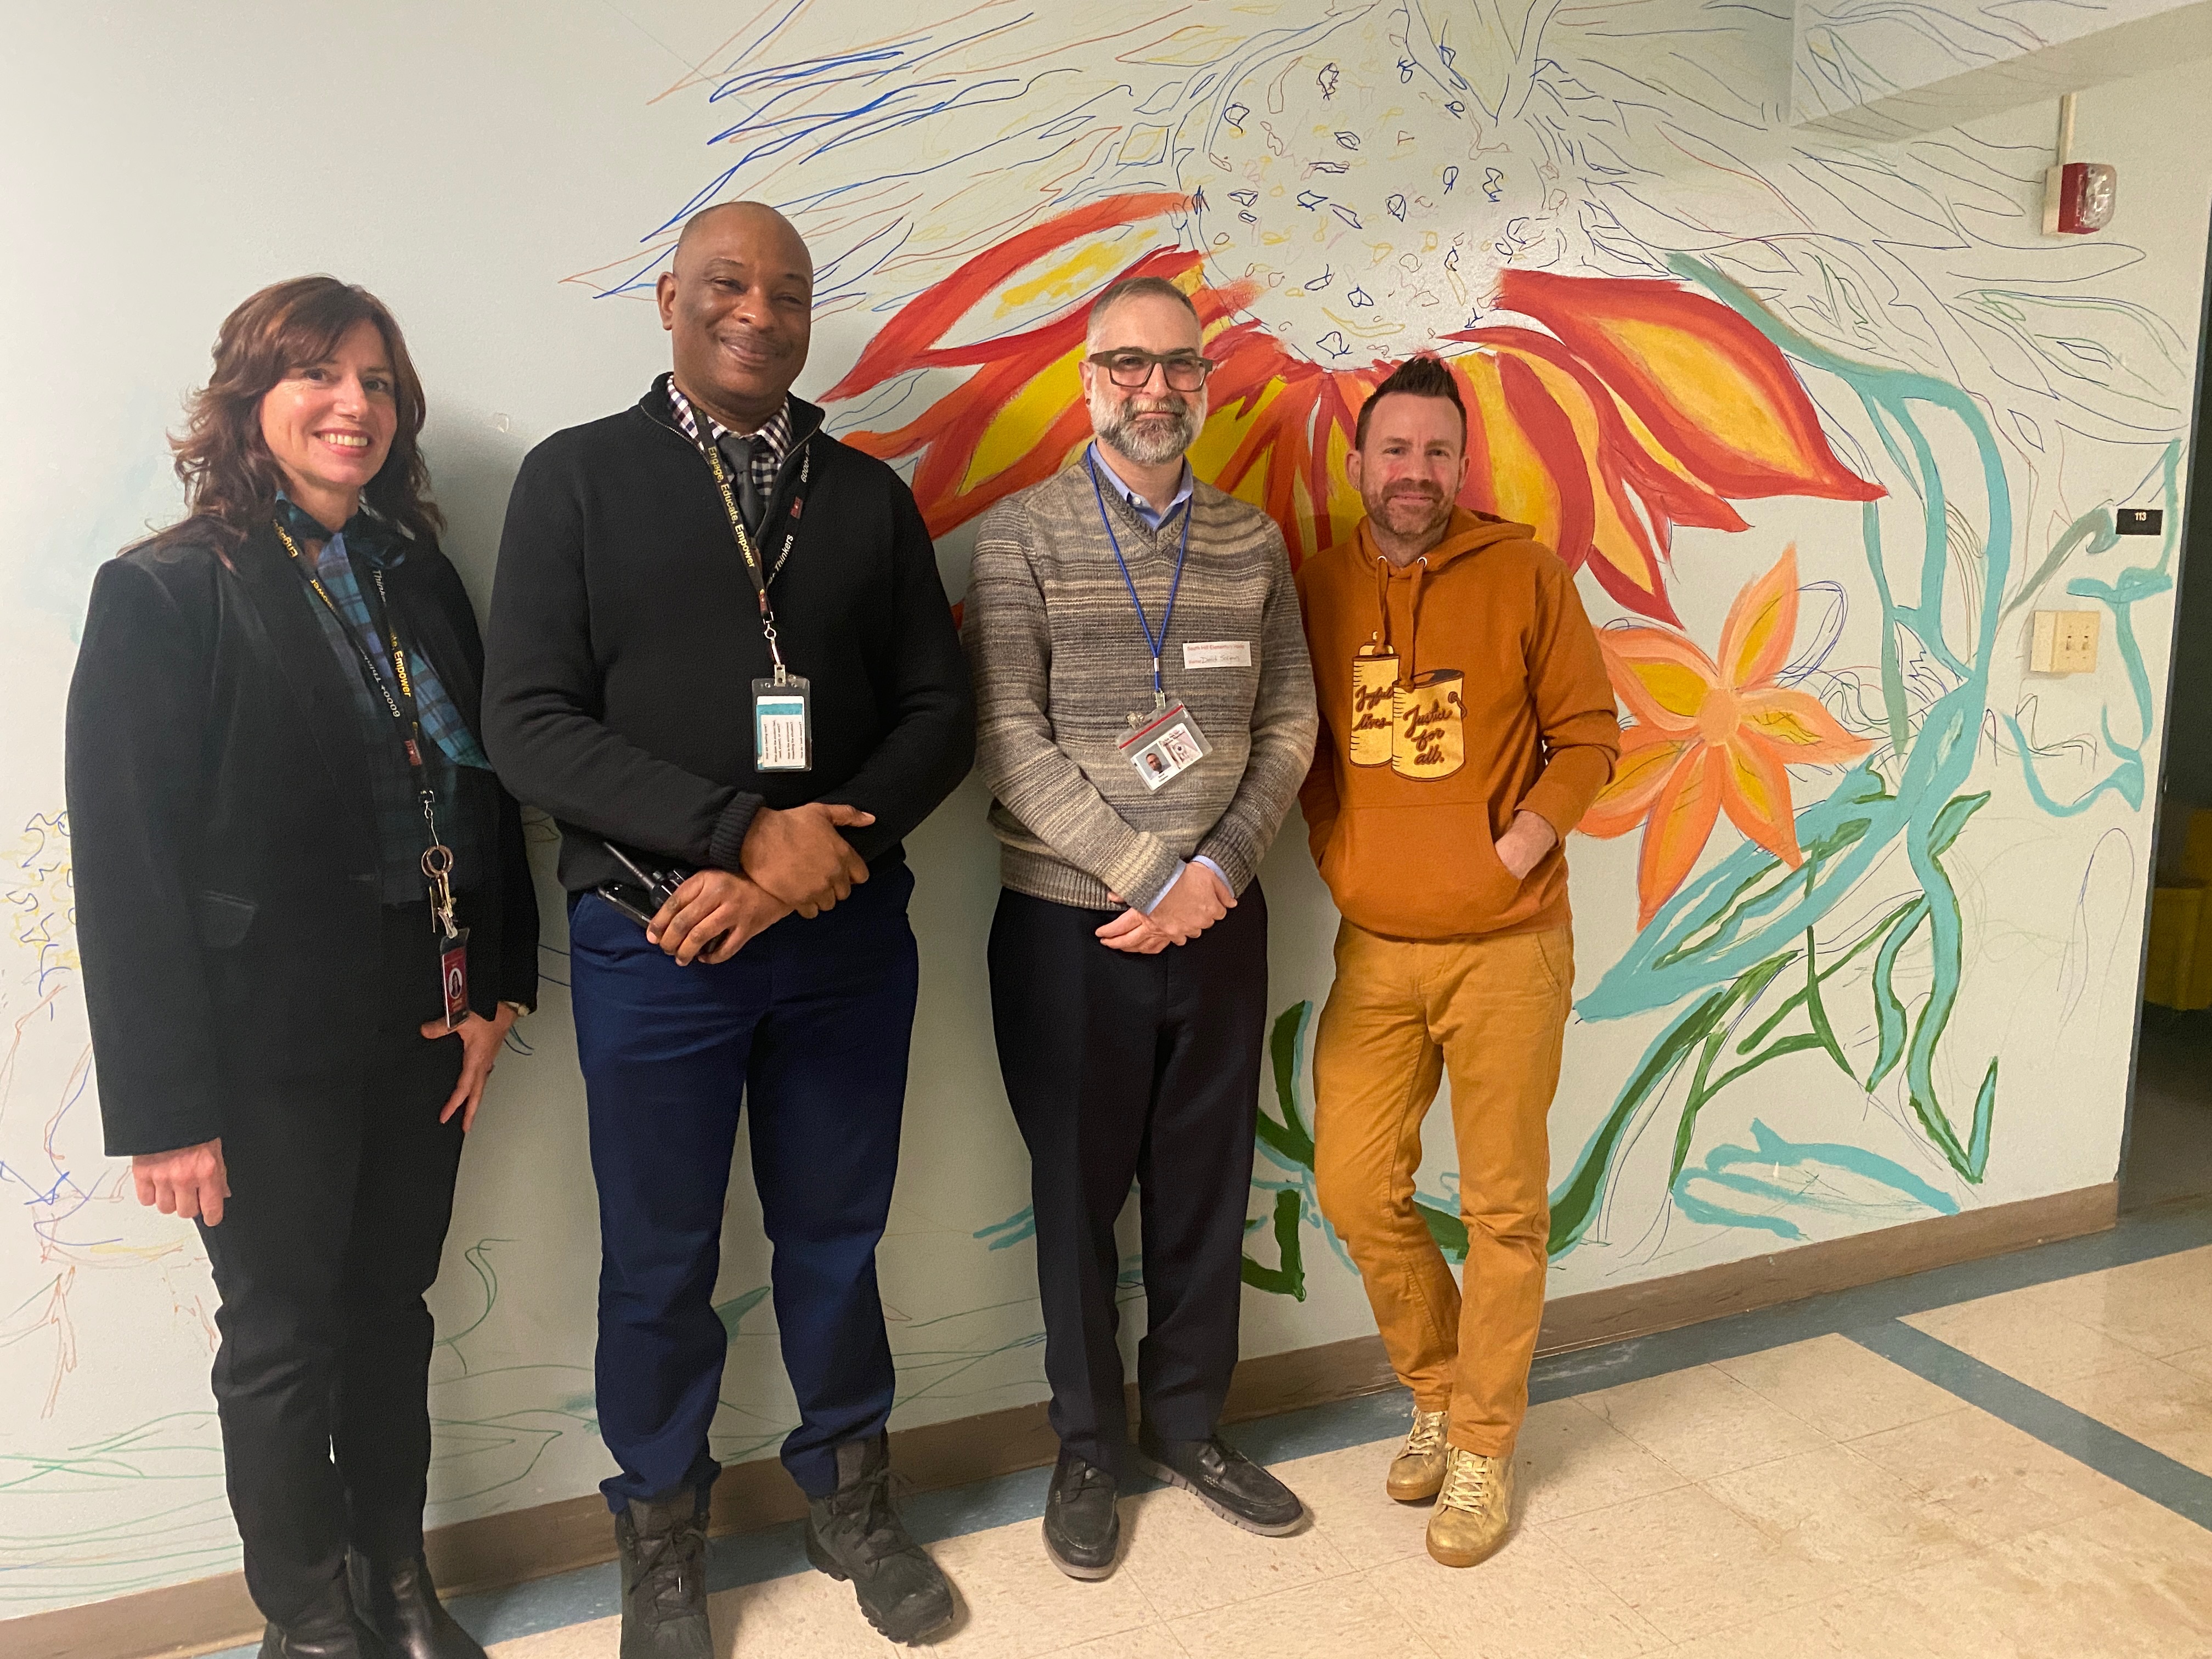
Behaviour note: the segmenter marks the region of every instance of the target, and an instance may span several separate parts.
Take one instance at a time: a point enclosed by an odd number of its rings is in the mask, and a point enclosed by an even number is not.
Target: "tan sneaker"
[[[1448,1445],[1445,1478],[1426,1532],[1427,1548],[1433,1559],[1449,1567],[1469,1567],[1490,1557],[1504,1544],[1509,1534],[1514,1488],[1514,1468],[1510,1452],[1498,1457],[1481,1455]]]
[[[1388,1496],[1401,1502],[1425,1502],[1435,1498],[1443,1485],[1446,1468],[1444,1437],[1448,1415],[1445,1411],[1425,1412],[1416,1407],[1411,1429],[1403,1447],[1391,1462],[1385,1480]]]

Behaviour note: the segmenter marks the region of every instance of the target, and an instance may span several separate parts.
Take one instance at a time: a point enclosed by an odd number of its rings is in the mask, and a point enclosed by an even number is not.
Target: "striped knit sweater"
[[[1155,534],[1110,486],[1103,503],[1154,629],[1165,611],[1186,511],[1192,512],[1188,556],[1161,661],[1167,699],[1185,704],[1212,747],[1204,760],[1152,793],[1117,747],[1133,713],[1149,718],[1153,704],[1149,650],[1110,543],[1089,471],[1079,463],[992,507],[981,520],[963,631],[978,699],[978,769],[994,795],[989,822],[1002,844],[1002,881],[1017,892],[1081,908],[1111,908],[1109,894],[1149,909],[1194,855],[1212,859],[1239,894],[1249,882],[1305,775],[1318,730],[1315,691],[1283,535],[1264,514],[1201,482]],[[1222,645],[1199,660],[1233,659],[1248,646],[1249,665],[1188,666],[1187,646]]]

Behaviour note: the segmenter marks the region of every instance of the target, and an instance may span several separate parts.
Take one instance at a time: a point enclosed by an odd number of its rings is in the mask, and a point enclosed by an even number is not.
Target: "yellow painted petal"
[[[1675,768],[1653,804],[1641,847],[1638,868],[1639,927],[1646,926],[1692,872],[1717,823],[1723,787],[1724,754],[1708,744],[1693,748]]]
[[[1642,627],[1600,630],[1598,637],[1615,692],[1640,722],[1676,735],[1693,731],[1706,696],[1720,681],[1718,671],[1701,650],[1686,639],[1666,630]]]
[[[1506,397],[1520,429],[1543,459],[1559,497],[1562,516],[1559,541],[1553,545],[1571,568],[1587,562],[1603,588],[1628,609],[1674,621],[1650,524],[1637,517],[1620,478],[1622,457],[1619,429],[1611,426],[1612,400],[1601,410],[1582,380],[1539,351],[1509,349],[1501,351],[1500,365]],[[1540,343],[1557,351],[1556,343],[1544,339]]]
[[[1792,544],[1769,571],[1741,589],[1729,611],[1722,635],[1718,660],[1727,684],[1733,688],[1748,687],[1771,678],[1788,664],[1797,624],[1799,592],[1795,548]]]
[[[1790,779],[1778,753],[1757,739],[1747,739],[1741,735],[1714,751],[1725,758],[1720,769],[1723,786],[1723,802],[1731,820],[1744,835],[1795,869],[1802,863],[1803,855],[1796,836]]]
[[[1034,452],[1039,438],[1068,409],[1084,403],[1079,368],[1087,348],[1080,340],[1071,349],[1044,368],[992,418],[975,441],[959,490],[965,495]]]
[[[1850,732],[1816,699],[1806,693],[1788,689],[1767,688],[1743,693],[1740,698],[1741,730],[1775,747],[1786,764],[1842,764],[1856,760],[1870,751],[1872,741]]]
[[[1472,400],[1468,411],[1470,506],[1508,520],[1529,524],[1544,546],[1560,548],[1564,514],[1560,487],[1547,461],[1510,408],[1501,380],[1498,358],[1482,352],[1454,360]]]
[[[1720,495],[1735,499],[1791,495],[1863,501],[1879,498],[1884,489],[1851,473],[1835,455],[1803,385],[1782,353],[1748,320],[1722,304],[1666,281],[1579,276],[1512,268],[1501,276],[1499,303],[1544,324],[1599,375],[1695,479]]]
[[[1669,737],[1650,726],[1634,726],[1623,731],[1621,751],[1612,777],[1577,825],[1582,834],[1606,839],[1626,833],[1644,819],[1684,754],[1692,747],[1694,740]]]

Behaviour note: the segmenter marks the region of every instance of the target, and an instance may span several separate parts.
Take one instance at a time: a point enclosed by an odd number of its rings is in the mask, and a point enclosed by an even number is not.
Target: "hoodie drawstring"
[[[1409,599],[1409,631],[1401,684],[1413,684],[1417,672],[1418,629],[1421,597],[1429,563],[1425,555],[1414,562]],[[1391,616],[1388,596],[1391,566],[1387,557],[1376,556],[1376,594],[1380,620],[1379,639],[1384,653],[1391,652]]]

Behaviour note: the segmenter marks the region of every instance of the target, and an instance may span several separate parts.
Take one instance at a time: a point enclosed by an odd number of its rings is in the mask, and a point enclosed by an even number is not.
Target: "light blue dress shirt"
[[[1164,509],[1156,508],[1120,476],[1108,459],[1103,445],[1094,441],[1090,451],[1101,475],[1156,534],[1177,507],[1190,503],[1194,491],[1194,477],[1187,461],[1184,465],[1177,488]],[[1232,890],[1224,872],[1214,860],[1200,855],[1177,869],[1176,881],[1191,861],[1202,865],[1217,877],[1224,893]],[[1172,880],[1147,908],[1146,914],[1156,908],[1175,885]]]

